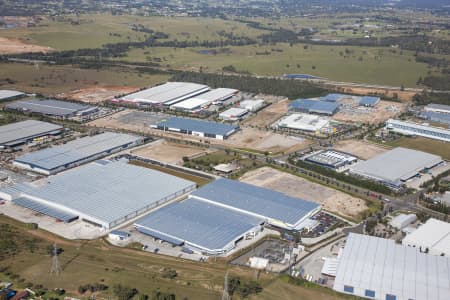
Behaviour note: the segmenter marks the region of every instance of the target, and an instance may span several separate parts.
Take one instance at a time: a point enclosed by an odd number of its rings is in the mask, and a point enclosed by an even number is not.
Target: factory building
[[[316,132],[329,125],[329,120],[325,117],[303,113],[293,113],[281,119],[276,125],[279,128],[284,128],[312,132]]]
[[[172,117],[150,126],[153,128],[161,130],[174,132],[186,134],[196,136],[202,137],[213,138],[223,140],[227,138],[231,135],[238,130],[239,127],[231,125],[214,122],[195,119],[184,118],[176,117]]]
[[[358,158],[349,154],[337,151],[331,150],[321,150],[305,155],[301,159],[307,162],[315,164],[338,171],[342,171],[349,168],[350,166],[358,161]]]
[[[32,120],[27,120],[23,121],[0,126],[0,149],[11,149],[32,141],[36,138],[47,136],[54,136],[60,134],[64,128],[62,126],[40,121]]]
[[[226,208],[258,218],[265,220],[265,222],[274,226],[290,230],[302,230],[308,222],[310,217],[316,214],[322,208],[319,204],[304,200],[290,197],[282,193],[233,180],[221,178],[205,186],[190,194],[189,197]]]
[[[175,110],[192,112],[197,111],[213,103],[219,103],[226,100],[231,98],[239,92],[238,90],[225,88],[217,88],[201,94],[194,97],[177,103],[170,106],[170,109]]]
[[[109,132],[96,135],[84,137],[67,143],[63,145],[48,148],[26,154],[17,158],[13,162],[14,166],[47,175],[54,174],[59,172],[82,164],[91,161],[101,158],[116,152],[139,145],[143,142],[143,138],[133,135]]]
[[[25,93],[13,90],[0,90],[0,101],[8,101],[18,99],[23,97],[27,95]]]
[[[239,107],[245,109],[246,109],[251,112],[255,112],[261,109],[264,105],[264,100],[260,99],[255,99],[257,100],[244,100],[239,103]]]
[[[429,111],[424,111],[417,115],[421,118],[430,122],[434,122],[444,124],[450,126],[450,113],[445,113]]]
[[[193,251],[207,255],[217,255],[224,254],[235,248],[237,243],[241,240],[257,235],[261,230],[264,219],[256,217],[220,206],[192,198],[181,202],[176,202],[161,208],[147,215],[135,222],[135,228],[140,232],[165,241],[178,246],[183,245]]]
[[[428,104],[428,105],[424,107],[424,111],[431,112],[435,112],[439,113],[450,114],[450,105],[434,104]]]
[[[399,147],[374,157],[366,161],[361,161],[357,163],[348,170],[352,174],[380,182],[392,188],[399,188],[407,181],[419,175],[420,172],[425,171],[439,165],[443,161],[441,157],[420,151]]]
[[[339,104],[335,102],[317,100],[305,99],[300,99],[292,101],[289,105],[289,110],[295,112],[311,113],[332,116],[337,112],[339,108]]]
[[[130,220],[173,199],[177,198],[197,188],[195,183],[171,175],[147,168],[129,164],[125,161],[112,161],[100,160],[47,178],[45,182],[33,183],[20,183],[0,190],[0,197],[12,202],[17,205],[25,207],[65,222],[69,222],[79,219],[94,225],[107,229],[113,228]]]
[[[369,96],[364,96],[359,99],[359,105],[362,106],[370,107],[374,107],[379,103],[380,99],[379,97]]]
[[[431,218],[432,219],[427,220],[425,224],[421,225],[418,229],[407,235],[402,241],[403,245],[417,248],[419,251],[427,253],[434,255],[443,255],[449,257],[450,255],[450,223]]]
[[[450,130],[437,127],[423,125],[415,123],[391,119],[386,122],[386,129],[398,133],[405,135],[416,136],[422,136],[428,138],[449,142],[450,142]]]
[[[75,103],[64,101],[48,99],[43,100],[39,99],[33,99],[29,100],[18,101],[11,103],[6,106],[7,109],[12,110],[20,111],[26,113],[34,113],[56,118],[65,119],[77,117],[81,119],[86,119],[92,114],[98,112],[99,108],[95,106],[88,105]]]
[[[196,96],[203,93],[207,92],[210,88],[208,86],[194,83],[184,82],[167,82],[167,83],[147,89],[122,97],[121,100],[129,102],[144,104],[157,105],[165,105],[170,106],[182,101]]]
[[[393,240],[351,233],[348,237],[338,263],[333,289],[339,292],[369,299],[388,300],[432,299],[437,300],[447,300],[450,294],[450,259],[446,257],[429,255],[421,252],[416,248],[399,245]]]
[[[219,116],[220,119],[227,121],[236,121],[240,120],[245,117],[248,113],[248,111],[247,109],[239,108],[234,108],[234,107],[220,113]]]
[[[414,214],[399,214],[392,219],[389,224],[393,227],[399,230],[401,230],[417,220],[417,216]]]

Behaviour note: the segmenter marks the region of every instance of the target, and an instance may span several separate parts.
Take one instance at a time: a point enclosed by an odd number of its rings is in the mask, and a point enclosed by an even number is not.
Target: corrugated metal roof
[[[211,102],[216,101],[220,101],[229,98],[235,94],[239,92],[239,91],[235,89],[225,88],[218,88],[199,95],[195,98],[211,101]]]
[[[429,104],[424,108],[427,109],[435,109],[444,110],[450,112],[450,105],[436,104]]]
[[[10,98],[16,98],[14,97],[24,96],[25,94],[25,93],[13,90],[0,90],[0,101],[2,100],[6,100]]]
[[[297,198],[290,197],[282,193],[237,181],[222,178],[204,186],[191,194],[191,197],[197,197],[259,215],[263,217],[281,221],[291,225],[295,224],[320,206],[319,204]]]
[[[20,122],[0,126],[0,145],[9,143],[15,141],[46,134],[47,133],[60,130],[63,128],[62,126],[40,121],[32,120],[28,120]]]
[[[144,210],[150,206],[159,205],[173,197],[179,196],[195,187],[195,183],[164,173],[155,170],[128,164],[123,161],[116,161],[104,165],[92,163],[59,174],[48,178],[48,184],[36,186],[29,184],[18,184],[10,188],[1,190],[7,193],[18,191],[24,196],[28,196],[66,207],[72,210],[98,219],[107,223],[111,223],[135,212]]]
[[[62,117],[74,114],[78,112],[87,110],[93,108],[93,106],[88,105],[56,100],[48,99],[45,100],[37,99],[18,101],[11,103],[6,106],[9,109],[11,109],[31,112],[57,116],[62,116]]]
[[[169,102],[176,99],[182,98],[186,99],[190,97],[193,97],[208,90],[208,86],[194,83],[184,82],[167,82],[167,83],[147,89],[128,95],[122,98],[127,101],[141,102],[146,103],[164,103]]]
[[[424,299],[445,300],[449,298],[450,292],[450,258],[422,253],[416,248],[399,245],[392,240],[351,233],[348,237],[343,251],[340,257],[333,289],[344,292],[344,286],[353,287],[356,295],[364,296],[365,290],[375,291],[375,299],[386,299],[386,294],[395,295],[397,299]]]
[[[169,118],[157,124],[157,126],[168,128],[174,128],[183,130],[200,132],[225,136],[231,132],[237,129],[239,127],[231,125],[219,123],[194,119],[174,117]]]
[[[36,166],[43,169],[50,170],[99,154],[103,152],[133,143],[134,143],[142,139],[141,137],[125,134],[110,132],[106,132],[93,136],[84,137],[70,142],[66,144],[49,148],[23,155],[15,159],[15,161]]]
[[[299,110],[303,111],[320,113],[333,114],[339,107],[339,103],[325,101],[306,99],[299,99],[292,101],[289,105],[289,109],[294,110]]]
[[[402,243],[405,245],[411,244],[414,245],[423,245],[422,249],[427,248],[431,251],[435,251],[441,253],[445,253],[445,255],[450,256],[450,223],[431,218],[426,221],[426,223],[420,226],[413,232],[409,234],[404,238]]]
[[[189,199],[182,202],[177,202],[161,208],[136,221],[135,225],[143,227],[169,236],[177,240],[181,240],[205,249],[212,250],[218,250],[222,249],[228,244],[263,222],[264,220],[195,199]]]
[[[76,215],[50,206],[31,199],[24,197],[23,197],[12,200],[12,202],[15,204],[40,213],[49,216],[66,223],[71,222],[79,217]]]
[[[398,147],[365,161],[361,161],[350,168],[351,172],[365,176],[371,177],[375,179],[385,181],[396,185],[400,185],[402,180],[406,180],[416,175],[420,171],[426,168],[432,167],[442,161],[441,157],[435,155],[420,151]]]
[[[419,116],[424,119],[434,122],[436,122],[450,125],[450,113],[443,113],[432,111],[423,111],[425,112],[421,112]]]
[[[373,106],[377,104],[380,100],[380,98],[378,97],[368,96],[364,96],[360,98],[359,103],[360,105]]]

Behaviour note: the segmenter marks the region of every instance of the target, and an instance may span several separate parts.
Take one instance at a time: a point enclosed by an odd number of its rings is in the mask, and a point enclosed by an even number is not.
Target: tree
[[[127,287],[120,284],[117,284],[113,286],[113,292],[118,299],[121,300],[129,300],[133,298],[138,292],[138,290],[134,288]]]

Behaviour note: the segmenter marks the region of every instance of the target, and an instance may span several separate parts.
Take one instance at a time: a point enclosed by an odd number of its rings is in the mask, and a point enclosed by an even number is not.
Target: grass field
[[[238,276],[243,280],[247,281],[256,279],[254,270],[228,265],[222,262],[200,263],[150,253],[126,248],[120,248],[112,246],[103,240],[87,241],[70,241],[62,239],[42,230],[34,230],[26,229],[24,225],[4,216],[0,216],[0,226],[7,224],[12,228],[18,250],[16,254],[0,261],[0,267],[9,267],[8,271],[20,277],[15,279],[0,273],[0,279],[14,282],[18,281],[17,287],[24,287],[26,282],[30,282],[35,285],[40,284],[52,291],[55,288],[64,288],[69,295],[81,298],[77,291],[78,287],[85,284],[103,283],[111,287],[96,298],[114,298],[111,291],[114,284],[120,284],[137,289],[140,294],[151,295],[152,291],[158,289],[176,294],[178,299],[220,299],[225,273],[229,271],[229,276]],[[348,296],[337,294],[332,291],[317,287],[309,288],[293,285],[269,273],[259,273],[258,280],[264,288],[263,293],[250,299],[278,299],[282,300],[299,299],[307,300],[311,299],[348,299]],[[48,252],[48,247],[55,242],[64,250],[59,256],[59,261],[62,271],[59,276],[50,273],[51,265],[51,258]],[[173,279],[163,278],[164,271],[168,268],[175,270],[178,275]],[[2,235],[0,240],[10,242],[6,235]]]
[[[137,87],[143,87],[150,86],[167,81],[168,75],[161,75],[139,74],[135,72],[119,69],[108,69],[99,71],[91,69],[80,69],[69,66],[60,66],[40,65],[37,67],[30,64],[6,63],[0,63],[0,82],[8,78],[14,82],[13,84],[7,84],[1,85],[1,88],[12,88],[32,93],[41,93],[49,96],[64,92],[66,92],[84,87],[89,87],[95,85],[111,85]]]
[[[198,71],[202,67],[204,71],[214,72],[219,71],[225,66],[232,65],[238,70],[260,75],[280,75],[288,73],[305,73],[334,80],[376,84],[384,84],[398,86],[402,85],[414,88],[419,77],[425,77],[428,70],[426,64],[415,62],[413,53],[408,51],[394,52],[388,49],[364,47],[308,45],[298,44],[291,47],[287,44],[278,44],[274,46],[251,46],[229,47],[232,52],[215,54],[199,54],[200,48],[173,49],[154,47],[156,48],[135,49],[131,50],[126,59],[130,61],[147,61],[163,59],[162,65],[181,69]],[[352,53],[344,59],[346,49]],[[267,55],[260,55],[256,53],[271,53]]]
[[[402,147],[414,149],[430,153],[441,156],[443,159],[450,160],[450,143],[448,143],[436,140],[420,137],[410,138],[412,137],[402,137],[396,140],[384,143],[384,145],[395,147]]]

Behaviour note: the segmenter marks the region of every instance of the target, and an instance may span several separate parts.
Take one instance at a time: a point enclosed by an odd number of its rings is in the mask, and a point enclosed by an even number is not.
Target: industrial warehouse
[[[248,113],[248,110],[243,108],[237,108],[233,107],[229,109],[220,113],[219,116],[220,119],[227,121],[236,121],[240,120],[245,117]]]
[[[450,259],[446,257],[430,255],[420,252],[418,248],[409,247],[396,244],[394,240],[380,238],[350,233],[342,253],[338,259],[337,269],[333,289],[339,292],[371,299],[390,300],[425,299],[446,300],[450,294]]]
[[[328,168],[338,171],[342,171],[348,169],[350,166],[358,161],[358,158],[349,154],[332,150],[321,150],[305,155],[301,159],[307,162],[312,163]]]
[[[18,99],[23,97],[26,95],[25,93],[13,90],[0,90],[0,101],[8,101]]]
[[[196,136],[202,137],[213,138],[221,140],[225,139],[231,135],[239,129],[239,127],[231,125],[214,122],[195,119],[184,118],[176,117],[169,117],[169,118],[151,126],[153,128],[161,130],[181,133]]]
[[[170,106],[170,109],[190,112],[194,112],[203,108],[213,103],[220,103],[232,97],[239,92],[238,90],[225,88],[217,88],[189,99],[179,102]]]
[[[249,236],[253,237],[262,230],[261,226],[264,222],[264,219],[253,216],[199,200],[192,198],[184,201],[171,204],[155,211],[149,214],[136,222],[135,226],[138,231],[156,238],[169,242],[174,245],[183,245],[194,251],[210,255],[215,255],[224,254],[235,248],[237,242]]]
[[[13,165],[28,170],[47,175],[53,174],[111,154],[115,152],[129,148],[138,145],[143,142],[143,138],[133,135],[109,132],[96,135],[84,137],[67,143],[63,145],[52,147],[38,151],[26,154],[17,158],[13,161]]]
[[[415,136],[415,135],[424,137],[443,141],[450,142],[450,130],[438,127],[428,126],[415,123],[391,119],[386,122],[386,129],[398,133],[405,135]]]
[[[283,118],[276,123],[276,127],[281,128],[291,129],[311,132],[315,132],[319,131],[323,128],[328,126],[330,122],[326,117],[322,117],[317,115],[313,115],[304,113],[293,113]]]
[[[289,105],[289,110],[295,112],[311,113],[315,114],[331,116],[335,114],[339,109],[339,104],[334,102],[317,100],[307,99],[299,99],[292,101]]]
[[[221,178],[197,190],[189,195],[189,197],[200,200],[259,218],[263,219],[269,224],[278,227],[290,230],[302,230],[308,222],[309,218],[318,212],[322,208],[319,204],[288,196],[282,193],[233,180]]]
[[[45,183],[21,183],[0,190],[0,196],[16,204],[50,216],[65,222],[69,222],[79,218],[91,224],[107,229],[117,226],[192,190],[196,187],[195,183],[164,173],[150,169],[129,164],[125,161],[110,161],[102,160],[47,178]]]
[[[160,105],[164,105],[169,106],[190,98],[191,98],[208,91],[209,87],[208,86],[194,83],[180,82],[167,82],[167,83],[147,89],[125,96],[121,98],[124,101],[143,104]]]
[[[399,188],[407,181],[419,175],[420,172],[430,169],[442,163],[442,158],[436,155],[431,154],[415,150],[399,147],[374,157],[366,161],[360,161],[349,169],[350,173],[355,175],[364,177],[373,180],[378,181],[392,188]]]
[[[7,105],[6,108],[10,110],[15,110],[28,113],[35,113],[57,118],[64,119],[72,118],[73,117],[86,118],[90,115],[98,111],[98,107],[88,105],[56,100],[48,99],[43,100],[39,99],[32,99],[30,100],[17,101]]]
[[[31,141],[36,138],[50,135],[52,136],[60,134],[64,128],[62,126],[40,121],[32,120],[27,120],[25,121],[0,126],[0,149],[4,149],[13,148],[24,144]]]

